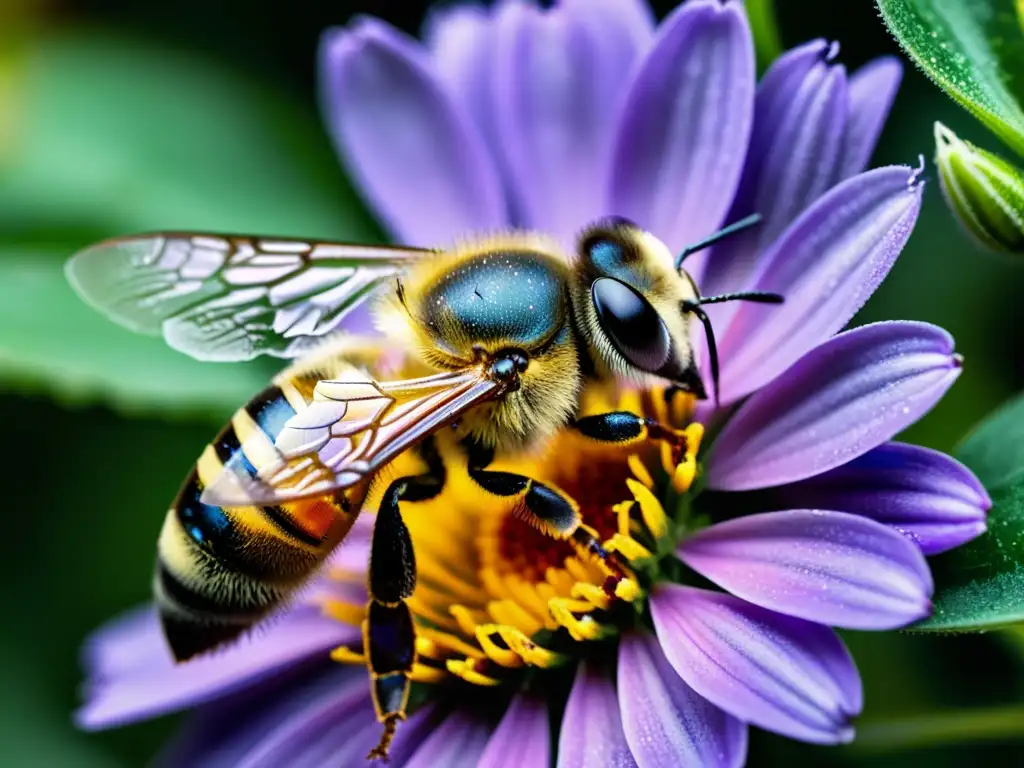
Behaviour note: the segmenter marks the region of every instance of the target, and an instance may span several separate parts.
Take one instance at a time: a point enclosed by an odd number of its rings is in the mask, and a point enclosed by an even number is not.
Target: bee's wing
[[[453,423],[467,410],[502,393],[502,385],[486,377],[479,367],[421,378],[391,382],[378,382],[357,376],[335,381],[327,380],[317,383],[312,404],[286,422],[271,451],[226,468],[203,492],[202,502],[216,506],[275,505],[283,502],[328,494],[360,484],[391,459],[440,428]],[[248,453],[244,442],[241,451]]]
[[[182,233],[158,233],[108,240],[74,254],[65,268],[72,287],[91,305],[125,327],[138,332],[164,336],[169,345],[199,360],[230,361],[250,359],[262,354],[294,358],[318,338],[336,328],[343,317],[376,289],[382,281],[397,274],[410,260],[425,253],[421,250],[254,237]]]

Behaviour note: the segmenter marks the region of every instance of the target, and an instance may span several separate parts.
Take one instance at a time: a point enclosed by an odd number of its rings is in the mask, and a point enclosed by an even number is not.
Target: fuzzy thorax
[[[377,326],[395,346],[411,351],[428,370],[455,370],[471,367],[511,349],[523,351],[530,362],[519,378],[519,388],[501,399],[479,407],[464,417],[459,432],[471,433],[488,445],[516,449],[544,442],[575,413],[579,391],[582,384],[575,338],[571,326],[571,311],[567,300],[570,272],[564,255],[551,243],[532,234],[516,233],[482,239],[423,259],[401,277],[377,305]]]

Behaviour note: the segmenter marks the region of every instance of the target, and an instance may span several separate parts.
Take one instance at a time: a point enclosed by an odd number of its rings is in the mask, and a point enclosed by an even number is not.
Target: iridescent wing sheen
[[[488,378],[480,367],[403,381],[381,382],[355,376],[341,380],[327,380],[317,383],[311,404],[288,421],[275,442],[272,455],[253,456],[245,465],[229,465],[202,493],[202,503],[225,507],[253,505],[266,506],[299,499],[330,494],[361,483],[403,451],[445,426],[454,423],[466,410],[502,394],[502,385]],[[250,454],[243,442],[242,453]]]
[[[426,251],[410,248],[394,248],[296,240],[189,233],[158,233],[107,240],[75,254],[65,268],[71,285],[91,305],[125,327],[138,332],[164,336],[170,346],[200,360],[226,361],[247,360],[262,354],[293,358],[311,347],[384,282]]]

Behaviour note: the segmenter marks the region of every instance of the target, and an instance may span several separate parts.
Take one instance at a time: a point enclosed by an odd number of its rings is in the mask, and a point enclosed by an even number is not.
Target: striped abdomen
[[[212,443],[207,446],[168,513],[159,539],[154,591],[165,635],[176,660],[183,660],[236,637],[280,603],[318,567],[351,527],[357,512],[348,512],[326,497],[272,507],[214,507],[200,502],[201,490],[218,475],[224,465],[239,466],[254,474],[268,458],[268,451],[287,420],[305,406],[315,380],[283,377],[240,409]]]

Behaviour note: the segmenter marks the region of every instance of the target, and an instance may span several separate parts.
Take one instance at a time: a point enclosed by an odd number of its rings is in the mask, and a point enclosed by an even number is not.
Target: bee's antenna
[[[691,301],[683,301],[681,307],[684,313],[693,313],[702,324],[706,337],[710,361],[715,403],[716,409],[719,405],[719,360],[713,328],[709,317],[698,302]]]
[[[754,213],[727,226],[698,242],[685,247],[676,258],[676,270],[680,269],[683,262],[688,256],[703,250],[721,240],[758,224],[763,219],[760,214]]]
[[[703,309],[702,305],[719,303],[736,300],[743,300],[768,304],[780,304],[784,302],[784,297],[779,294],[764,292],[738,292],[683,301],[680,306],[683,313],[693,313],[701,323],[704,329],[707,342],[716,407],[720,406],[719,395],[719,360],[713,328],[709,317]]]
[[[780,304],[784,302],[784,297],[779,294],[768,292],[750,291],[752,292],[739,292],[724,294],[713,296],[699,297],[695,302],[700,305],[704,305],[720,303],[737,300],[742,300],[767,304]]]

